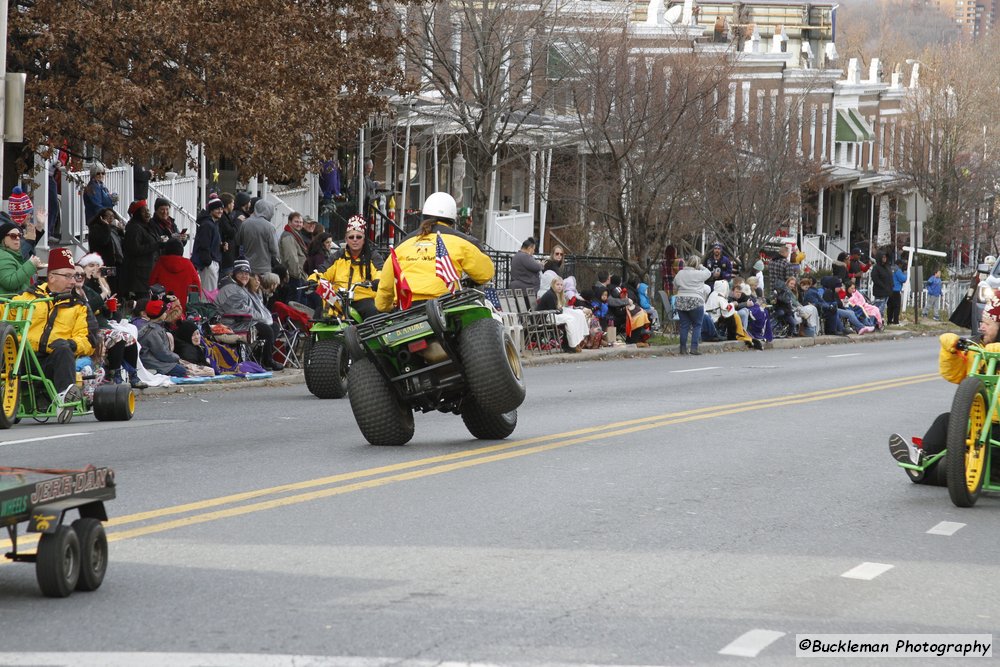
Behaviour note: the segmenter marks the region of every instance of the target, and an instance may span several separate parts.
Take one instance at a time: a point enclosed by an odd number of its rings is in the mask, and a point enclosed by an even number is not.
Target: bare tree
[[[645,276],[670,242],[680,243],[701,225],[689,209],[699,193],[704,175],[713,169],[718,159],[714,149],[725,104],[724,92],[732,67],[725,54],[699,55],[692,53],[644,54],[626,25],[621,31],[593,36],[586,44],[586,77],[575,88],[577,115],[582,141],[590,155],[591,176],[585,179],[581,203],[589,220],[594,220],[607,230],[609,241],[636,276]]]
[[[929,205],[930,215],[924,226],[924,245],[943,247],[954,238],[971,236],[976,220],[975,214],[987,201],[996,199],[1000,174],[1000,130],[996,122],[996,97],[1000,87],[1000,70],[992,55],[995,42],[980,41],[954,45],[946,51],[929,50],[921,56],[922,67],[918,87],[910,91],[905,106],[905,124],[899,172],[912,183]]]
[[[808,157],[807,139],[799,120],[808,97],[808,90],[803,93],[769,96],[754,115],[729,124],[717,139],[717,168],[705,173],[696,209],[707,231],[726,246],[727,252],[744,266],[749,266],[759,251],[777,232],[778,228],[789,223],[799,212],[802,190],[812,181],[818,181],[822,172],[821,163]]]
[[[411,5],[408,10],[404,38],[408,72],[416,72],[418,80],[413,82],[424,96],[440,99],[440,104],[423,107],[435,122],[457,125],[460,129],[461,144],[473,186],[472,202],[475,234],[484,237],[486,214],[492,204],[489,199],[495,166],[513,137],[517,136],[538,120],[537,113],[549,107],[568,69],[558,66],[559,54],[568,52],[559,25],[559,1],[551,0],[442,0]]]
[[[870,58],[877,58],[882,62],[893,66],[928,48],[952,43],[960,39],[961,33],[954,21],[935,3],[922,4],[907,0],[856,0],[846,3],[839,9],[837,43],[838,49],[842,58],[856,58],[866,67]]]

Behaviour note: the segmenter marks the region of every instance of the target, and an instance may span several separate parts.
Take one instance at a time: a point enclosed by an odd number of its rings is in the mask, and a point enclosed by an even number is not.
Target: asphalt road
[[[314,400],[303,385],[144,397],[132,422],[111,425],[82,418],[66,426],[23,424],[0,435],[0,462],[6,465],[72,467],[92,463],[116,468],[119,498],[110,505],[111,564],[103,588],[58,601],[40,598],[30,565],[0,565],[0,664],[384,664],[375,658],[506,663],[721,664],[756,658],[769,664],[794,662],[796,633],[993,633],[1000,619],[996,539],[1000,531],[1000,494],[963,511],[951,505],[946,489],[913,485],[891,461],[886,444],[889,433],[920,434],[934,416],[948,409],[955,388],[936,376],[936,340],[919,338],[893,342],[561,365],[527,369],[528,394],[515,435],[503,442],[472,441],[455,415],[417,415],[415,439],[403,449],[366,446],[345,401]],[[928,534],[943,521],[961,524],[951,535]],[[287,656],[336,656],[328,663]]]

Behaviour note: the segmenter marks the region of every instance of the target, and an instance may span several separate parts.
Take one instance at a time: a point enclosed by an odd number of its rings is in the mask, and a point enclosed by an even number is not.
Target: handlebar
[[[960,338],[956,345],[956,350],[962,351],[966,351],[972,348],[978,348],[980,347],[977,342],[970,338]]]

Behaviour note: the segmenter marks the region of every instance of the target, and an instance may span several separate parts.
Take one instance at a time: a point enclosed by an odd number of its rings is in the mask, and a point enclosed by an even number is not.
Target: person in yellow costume
[[[412,305],[449,293],[450,288],[437,273],[436,260],[437,237],[439,233],[452,263],[459,277],[463,272],[479,285],[493,279],[495,269],[491,260],[482,250],[477,239],[453,229],[457,216],[457,204],[452,196],[443,192],[437,192],[428,197],[422,209],[422,220],[420,228],[400,243],[395,250],[400,269],[412,293]],[[395,283],[395,272],[392,262],[386,262],[382,270],[381,279],[376,297],[376,307],[383,312],[391,311],[396,302]]]
[[[332,265],[321,275],[338,289],[349,289],[351,285],[363,282],[373,282],[372,287],[355,287],[353,305],[364,320],[378,313],[375,304],[375,297],[384,260],[365,235],[366,221],[361,215],[354,215],[347,222],[344,247],[335,254]]]
[[[890,454],[899,462],[918,464],[926,458],[945,450],[949,421],[949,412],[937,416],[925,434],[919,448],[898,434],[891,435],[889,441]],[[959,384],[969,375],[974,358],[973,352],[958,349],[960,337],[952,332],[940,335],[939,372],[943,378],[952,383]],[[994,295],[985,306],[979,324],[980,344],[989,352],[1000,352],[1000,300]],[[917,483],[946,486],[946,467],[942,459],[927,468],[922,479]]]
[[[82,396],[76,384],[76,358],[91,355],[94,351],[93,341],[89,334],[90,315],[86,300],[75,291],[77,273],[72,254],[66,247],[51,250],[49,257],[47,282],[14,298],[14,302],[48,298],[53,300],[35,304],[27,335],[45,374],[51,381],[63,404],[81,400]]]

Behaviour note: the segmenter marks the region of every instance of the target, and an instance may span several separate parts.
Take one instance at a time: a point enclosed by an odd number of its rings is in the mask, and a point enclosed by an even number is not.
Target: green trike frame
[[[944,465],[950,499],[957,507],[972,507],[983,491],[1000,492],[1000,483],[991,480],[992,454],[1000,445],[1000,385],[997,373],[1000,352],[988,352],[981,346],[967,339],[961,339],[958,348],[972,353],[973,359],[968,376],[960,383],[953,399],[949,418],[945,449],[924,459],[918,464],[898,463],[914,481],[920,481],[927,469],[936,464]]]
[[[127,421],[133,417],[135,406],[135,396],[129,385],[103,385],[96,388],[91,401],[85,397],[78,400],[63,402],[51,381],[44,374],[41,363],[29,342],[28,332],[37,304],[52,302],[51,296],[29,300],[15,300],[0,296],[0,382],[0,429],[8,429],[23,419],[30,418],[43,423],[54,418],[60,423],[67,423],[75,416],[93,414],[99,421]]]

